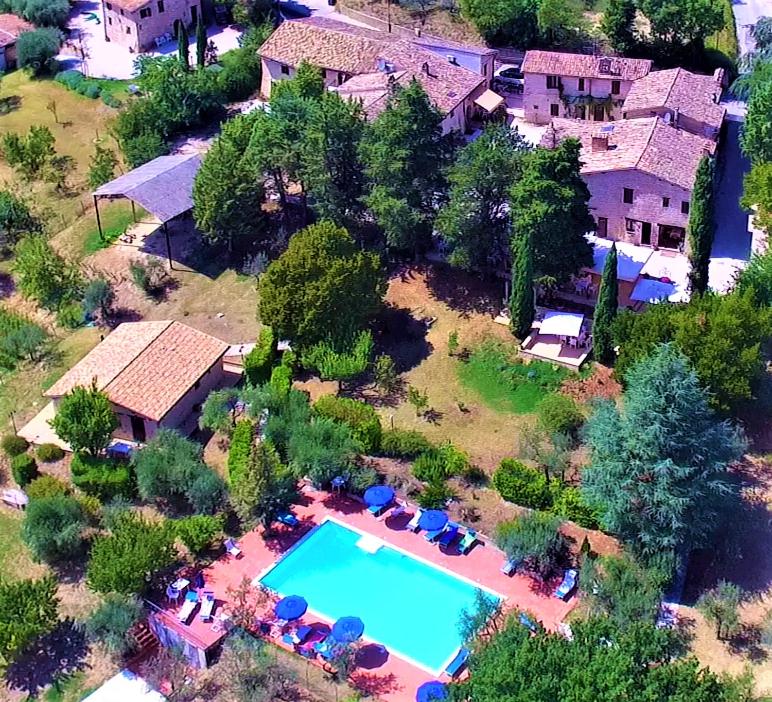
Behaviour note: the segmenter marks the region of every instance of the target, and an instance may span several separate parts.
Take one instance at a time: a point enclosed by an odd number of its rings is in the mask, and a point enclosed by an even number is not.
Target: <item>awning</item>
[[[546,313],[544,319],[541,323],[539,330],[539,335],[548,335],[578,337],[581,332],[582,323],[584,319],[584,315],[576,313],[552,311]]]
[[[489,113],[493,112],[501,106],[505,102],[504,98],[493,91],[487,88],[479,97],[474,100],[474,103]]]

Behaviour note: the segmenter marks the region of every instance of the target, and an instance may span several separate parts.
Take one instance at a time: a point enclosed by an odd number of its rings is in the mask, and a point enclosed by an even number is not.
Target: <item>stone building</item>
[[[196,26],[201,9],[201,0],[103,0],[103,24],[106,40],[120,44],[132,52],[137,53],[157,48],[164,35],[173,35],[176,20],[184,21],[188,26]]]

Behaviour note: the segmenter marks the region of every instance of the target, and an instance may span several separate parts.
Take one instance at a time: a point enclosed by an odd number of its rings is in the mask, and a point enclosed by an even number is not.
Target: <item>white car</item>
[[[524,84],[524,75],[522,72],[520,64],[504,64],[494,71],[493,84],[493,89],[500,89],[506,92],[522,92]]]

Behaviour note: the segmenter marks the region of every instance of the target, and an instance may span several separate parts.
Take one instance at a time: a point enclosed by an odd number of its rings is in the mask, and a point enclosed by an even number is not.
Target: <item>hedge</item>
[[[269,381],[271,374],[271,370],[276,354],[276,344],[272,328],[264,325],[261,330],[256,344],[252,351],[244,358],[244,369],[247,380],[250,385],[255,386],[263,384]]]
[[[433,447],[432,443],[422,434],[418,431],[394,429],[382,433],[380,450],[382,454],[389,457],[402,458],[414,458],[423,453],[430,451]]]
[[[570,397],[557,393],[553,393],[544,397],[538,404],[536,409],[540,424],[549,434],[561,433],[573,436],[584,422],[584,415],[575,401]]]
[[[564,486],[555,498],[553,505],[550,511],[558,516],[571,521],[585,528],[592,529],[600,529],[600,516],[599,512],[584,502],[580,492],[577,488]]]
[[[443,482],[448,478],[459,475],[466,472],[470,466],[468,456],[464,452],[454,446],[449,441],[420,455],[413,465],[412,471],[414,476],[421,481],[429,483],[436,483]]]
[[[71,462],[71,468],[73,483],[84,492],[99,498],[102,502],[106,502],[118,496],[131,497],[133,493],[132,477],[128,464],[115,461],[105,458],[96,458],[80,454],[75,454]]]
[[[29,447],[29,443],[23,437],[11,434],[3,437],[1,444],[2,450],[8,457],[12,458],[18,455],[25,453]]]
[[[11,463],[11,467],[13,476],[18,485],[23,488],[27,485],[38,475],[37,464],[34,458],[28,454],[24,453],[13,457]]]
[[[195,515],[173,521],[175,532],[178,537],[192,553],[199,554],[211,547],[217,537],[221,536],[224,524],[223,516]]]
[[[76,70],[72,69],[56,73],[55,80],[69,89],[91,99],[95,99],[99,97],[101,93],[101,87],[100,82],[87,78],[84,74]]]
[[[362,445],[364,453],[371,454],[377,452],[380,446],[382,431],[380,420],[374,408],[363,402],[347,398],[342,398],[332,395],[324,395],[314,405],[314,411],[319,416],[328,418],[346,425],[351,428],[352,434]]]
[[[292,382],[292,370],[288,367],[280,364],[272,369],[270,380],[270,384],[276,394],[282,397],[286,397],[290,390]]]
[[[518,505],[534,509],[545,510],[550,507],[552,500],[552,494],[547,479],[541,472],[513,459],[506,458],[502,460],[500,467],[493,473],[492,483],[503,499]]]
[[[254,437],[254,424],[249,420],[240,420],[236,425],[232,434],[228,458],[228,474],[230,483],[233,484],[237,476],[246,466],[250,453]]]
[[[41,475],[30,482],[25,491],[30,500],[46,498],[62,495],[67,495],[71,492],[69,486],[63,481],[51,475]]]

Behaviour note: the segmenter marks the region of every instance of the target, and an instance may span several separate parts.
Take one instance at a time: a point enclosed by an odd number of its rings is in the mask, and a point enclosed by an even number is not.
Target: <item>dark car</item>
[[[306,18],[311,16],[311,12],[309,8],[293,0],[281,0],[278,4],[279,11],[288,17],[295,18]]]

